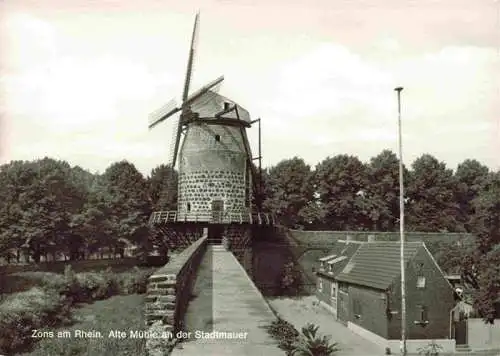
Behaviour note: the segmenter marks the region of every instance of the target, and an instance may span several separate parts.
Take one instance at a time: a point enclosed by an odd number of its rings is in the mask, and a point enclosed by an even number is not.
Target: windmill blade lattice
[[[167,164],[172,166],[173,167],[175,159],[174,158],[174,154],[176,142],[178,134],[178,130],[180,117],[176,117],[173,122],[172,133],[170,143],[169,153],[167,161]]]
[[[196,15],[193,30],[192,37],[189,54],[188,59],[186,75],[182,99],[184,104],[188,98],[189,91],[189,87],[191,82],[192,73],[193,69],[194,59],[196,52],[197,45],[199,33],[199,11]]]
[[[180,110],[175,99],[171,99],[171,100],[161,107],[153,112],[149,115],[149,121],[148,119],[149,127],[150,129],[158,124],[176,112]]]

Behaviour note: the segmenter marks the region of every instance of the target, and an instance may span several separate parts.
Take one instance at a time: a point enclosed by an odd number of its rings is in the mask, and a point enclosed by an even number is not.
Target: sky
[[[103,172],[112,162],[127,159],[146,175],[156,166],[168,161],[173,120],[166,121],[149,131],[147,127],[149,114],[173,98],[181,97],[191,34],[195,13],[200,10],[200,30],[191,89],[196,89],[221,75],[226,76],[219,92],[246,108],[254,119],[262,118],[262,150],[264,166],[274,165],[283,159],[299,156],[313,167],[327,157],[342,154],[356,155],[365,162],[386,148],[397,152],[398,125],[396,86],[404,87],[401,97],[404,164],[410,165],[421,154],[430,153],[453,169],[466,158],[476,159],[493,169],[500,169],[500,2],[491,0],[289,0],[247,0],[165,1],[3,0],[0,6],[0,163],[21,159],[28,160],[48,156],[64,160],[92,171]],[[256,125],[248,130],[253,151],[257,155],[257,129]]]

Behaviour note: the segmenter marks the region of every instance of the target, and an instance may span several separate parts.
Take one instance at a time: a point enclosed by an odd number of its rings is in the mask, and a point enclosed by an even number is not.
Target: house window
[[[318,281],[318,288],[319,292],[322,292],[323,288],[323,282],[321,278],[319,278]]]
[[[332,282],[331,287],[331,305],[335,310],[337,307],[336,288],[336,287],[335,283]]]
[[[229,109],[231,105],[229,102],[224,102],[224,110],[229,110]]]
[[[344,283],[339,283],[339,290],[343,292],[348,293],[348,285]]]
[[[216,142],[220,142],[221,137],[219,136],[221,135],[217,134],[215,136],[215,140]]]
[[[187,211],[190,212],[191,210],[191,205],[188,201],[187,206]]]
[[[424,276],[418,276],[417,279],[417,287],[418,289],[422,289],[425,288],[426,282],[426,280]]]
[[[362,311],[362,307],[360,301],[356,300],[353,300],[353,312],[354,316],[356,319],[360,319],[361,317]]]
[[[428,318],[427,308],[425,306],[421,305],[418,308],[419,316],[419,320],[416,320],[413,322],[417,325],[425,326],[429,323]]]

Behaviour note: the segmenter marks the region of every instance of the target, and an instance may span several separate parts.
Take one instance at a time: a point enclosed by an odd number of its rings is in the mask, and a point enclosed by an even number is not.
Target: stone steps
[[[222,245],[210,245],[209,248],[214,252],[219,252],[223,251],[226,252],[226,250],[224,246]]]
[[[470,345],[456,345],[455,350],[457,352],[470,352],[472,349],[468,346]]]

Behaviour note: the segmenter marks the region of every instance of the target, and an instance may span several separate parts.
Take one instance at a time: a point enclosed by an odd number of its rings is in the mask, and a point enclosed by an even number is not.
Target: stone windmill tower
[[[220,77],[189,95],[194,56],[196,49],[200,14],[196,14],[181,105],[173,100],[150,116],[149,129],[179,113],[172,139],[170,164],[178,169],[178,211],[162,211],[153,213],[150,222],[158,224],[207,226],[212,235],[222,236],[229,230],[228,225],[237,224],[242,225],[255,224],[268,225],[273,223],[272,215],[261,212],[261,187],[253,160],[258,158],[261,170],[260,137],[260,119],[252,121],[248,111],[233,101],[219,94],[218,90],[225,77]],[[253,159],[246,131],[254,123],[259,123],[259,156]]]

